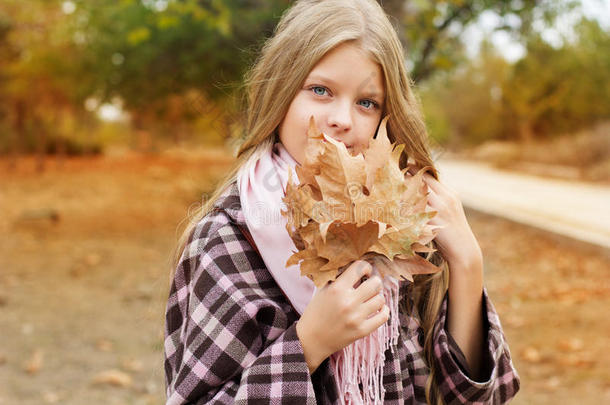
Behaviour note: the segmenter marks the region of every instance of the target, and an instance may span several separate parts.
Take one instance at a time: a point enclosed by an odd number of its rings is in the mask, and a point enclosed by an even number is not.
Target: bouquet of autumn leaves
[[[382,120],[376,138],[370,140],[368,148],[359,153],[351,154],[344,144],[320,132],[311,116],[305,162],[295,168],[300,184],[295,184],[290,171],[284,202],[287,209],[281,213],[288,218],[286,228],[298,250],[288,260],[286,265],[300,264],[301,274],[310,278],[318,288],[335,279],[352,262],[360,259],[370,261],[379,271],[382,277],[388,275],[413,281],[412,275],[438,272],[439,268],[420,256],[418,252],[434,252],[432,248],[426,246],[436,235],[437,228],[427,223],[437,212],[432,211],[426,212],[427,195],[423,175],[429,167],[422,168],[414,176],[399,168],[399,158],[405,145],[393,146],[387,136],[386,124],[388,116]]]

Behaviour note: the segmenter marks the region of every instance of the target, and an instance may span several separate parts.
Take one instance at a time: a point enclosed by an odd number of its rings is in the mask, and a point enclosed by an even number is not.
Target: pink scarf
[[[297,249],[286,230],[286,220],[279,211],[286,209],[282,199],[285,193],[289,170],[293,171],[293,178],[298,183],[298,178],[294,169],[298,164],[281,143],[277,141],[270,150],[263,151],[262,156],[250,159],[239,171],[237,177],[241,204],[247,226],[266,266],[294,308],[302,314],[315,292],[315,286],[309,278],[301,276],[299,266],[295,265],[286,267],[285,262]],[[335,375],[341,403],[347,405],[382,404],[385,392],[383,385],[383,368],[385,360],[384,352],[389,348],[393,352],[399,336],[398,325],[398,280],[388,276],[384,280],[384,296],[390,309],[390,320],[372,333],[331,355],[330,360]]]

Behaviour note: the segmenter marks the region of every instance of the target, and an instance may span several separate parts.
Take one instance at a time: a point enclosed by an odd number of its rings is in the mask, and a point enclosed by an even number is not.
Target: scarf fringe
[[[335,373],[335,378],[338,386],[339,396],[342,405],[372,405],[383,404],[385,393],[383,386],[383,369],[385,361],[385,350],[390,349],[394,354],[394,348],[397,344],[399,336],[399,319],[398,306],[399,290],[398,281],[390,276],[385,276],[383,294],[390,311],[390,320],[367,336],[356,341],[331,356],[331,366]]]

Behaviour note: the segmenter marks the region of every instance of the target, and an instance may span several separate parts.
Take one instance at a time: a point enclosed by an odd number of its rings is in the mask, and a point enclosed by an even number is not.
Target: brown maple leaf
[[[423,175],[429,167],[422,168],[414,175],[407,174],[407,169],[400,170],[398,162],[405,145],[394,145],[388,140],[386,127],[388,116],[381,121],[376,138],[370,140],[368,148],[358,153],[350,154],[345,145],[318,131],[312,115],[308,132],[308,142],[303,165],[296,168],[299,184],[295,184],[290,171],[284,203],[288,209],[281,213],[287,217],[287,230],[298,250],[288,260],[286,265],[300,264],[301,274],[310,278],[318,288],[335,279],[346,266],[359,259],[369,260],[376,265],[382,275],[411,280],[413,274],[435,272],[441,270],[416,253],[434,252],[432,248],[425,246],[436,236],[436,228],[427,223],[437,212],[426,212],[427,196]]]

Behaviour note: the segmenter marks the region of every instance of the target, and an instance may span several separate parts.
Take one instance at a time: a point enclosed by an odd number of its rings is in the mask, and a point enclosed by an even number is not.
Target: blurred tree
[[[486,40],[482,45],[479,57],[474,61],[458,69],[452,75],[437,75],[421,85],[420,89],[427,122],[432,136],[441,142],[448,143],[454,147],[477,144],[483,141],[503,137],[504,107],[502,102],[504,85],[510,72],[511,65],[498,54],[496,50]]]
[[[530,41],[527,57],[523,58],[515,65],[510,79],[505,83],[503,93],[510,112],[515,116],[517,126],[516,131],[523,142],[530,142],[534,139],[536,123],[550,111],[557,108],[567,97],[572,83],[568,80],[563,80],[565,71],[570,69],[570,60],[563,57],[563,50],[557,50],[539,38]]]
[[[9,129],[9,135],[4,138],[3,149],[15,152],[19,148],[29,152],[36,150],[39,156],[38,168],[42,170],[44,163],[44,155],[51,150],[61,153],[65,152],[68,142],[64,134],[59,130],[70,115],[84,112],[73,92],[75,82],[70,67],[70,55],[72,50],[60,23],[64,17],[57,3],[38,0],[29,0],[28,7],[24,7],[22,2],[14,0],[4,0],[0,8],[0,20],[7,21],[1,25],[10,27],[4,30],[3,38],[0,42],[0,51],[5,56],[0,63],[2,97],[6,98],[4,123]]]
[[[124,108],[130,112],[136,129],[145,133],[144,122],[155,123],[161,121],[175,123],[216,109],[209,104],[220,105],[227,114],[218,117],[218,128],[229,135],[229,126],[237,110],[234,97],[244,71],[254,56],[256,51],[266,36],[270,35],[281,13],[289,4],[288,0],[226,0],[182,0],[170,1],[125,0],[118,2],[76,2],[77,10],[73,16],[73,30],[80,43],[78,62],[80,69],[79,75],[91,93],[103,103],[119,96],[124,103]],[[180,132],[175,126],[171,131]]]
[[[505,61],[488,43],[484,42],[478,57],[457,69],[452,74],[436,75],[419,86],[427,121],[433,136],[455,146],[462,144],[471,145],[494,139],[518,140],[526,142],[545,137],[552,137],[594,126],[599,121],[610,120],[610,33],[601,28],[599,23],[584,18],[574,26],[574,35],[564,38],[563,45],[553,46],[543,40],[540,33],[532,31],[528,36],[525,56],[512,65]]]
[[[575,7],[578,2],[571,0],[556,1],[542,0],[523,1],[519,0],[384,0],[380,2],[390,15],[401,32],[401,38],[407,51],[407,56],[412,66],[411,75],[415,82],[425,81],[436,70],[452,70],[459,60],[461,45],[461,37],[470,24],[476,23],[484,12],[494,12],[502,21],[495,30],[505,30],[517,37],[524,37],[530,32],[533,19],[543,19],[550,24],[560,14]]]
[[[68,149],[79,125],[90,134],[94,110],[103,102],[120,102],[129,113],[142,145],[150,145],[158,135],[179,141],[204,121],[216,133],[231,134],[239,125],[238,93],[244,71],[252,62],[264,40],[271,34],[283,10],[291,4],[288,0],[124,0],[113,2],[94,0],[26,0],[3,0],[0,8],[0,150],[21,143],[25,152],[39,145],[41,152]],[[530,28],[534,19],[541,18],[551,21],[560,12],[571,7],[574,1],[460,0],[379,0],[390,14],[407,48],[412,75],[422,88],[432,88],[444,98],[434,99],[433,91],[425,91],[428,118],[438,139],[449,139],[449,133],[460,134],[461,139],[472,143],[485,138],[530,137],[534,134],[574,128],[608,114],[609,54],[599,49],[609,49],[608,34],[595,23],[585,21],[577,27],[575,39],[559,50],[549,46]],[[505,22],[498,26],[527,41],[528,55],[513,68],[509,67],[488,49],[483,51],[479,62],[469,67],[460,37],[469,26],[487,11],[492,12]],[[445,74],[455,70],[454,79]]]
[[[602,28],[598,21],[583,18],[575,27],[576,40],[572,42],[567,42],[566,52],[571,56],[573,66],[570,72],[570,79],[573,84],[567,98],[558,110],[555,118],[563,117],[563,120],[558,120],[559,130],[568,131],[584,126],[589,125],[594,121],[610,119],[610,31]]]
[[[9,62],[16,57],[15,52],[8,39],[9,34],[12,29],[12,20],[0,8],[0,142],[0,151],[8,151],[12,152],[11,166],[14,166],[14,159],[16,151],[15,147],[16,141],[11,134],[12,132],[8,126],[9,104],[11,102],[6,90],[9,79],[7,70]]]
[[[216,129],[231,134],[230,125],[239,109],[234,96],[239,87],[244,71],[252,61],[264,39],[270,35],[282,11],[289,6],[289,0],[177,0],[173,1],[125,0],[114,3],[81,1],[72,16],[74,33],[81,43],[80,77],[102,102],[118,96],[124,101],[124,106],[131,113],[134,125],[141,135],[149,135],[143,126],[146,121],[161,129],[160,123],[176,122],[212,111],[226,111],[215,120]],[[381,2],[393,19],[403,40],[407,46],[415,80],[424,80],[435,70],[449,70],[454,66],[461,47],[459,35],[487,9],[501,16],[516,18],[522,23],[499,27],[518,31],[528,25],[537,6],[542,10],[540,14],[550,18],[559,8],[540,1],[533,2],[478,0],[416,1],[389,0]],[[181,138],[179,128],[172,126],[172,132],[177,140]]]
[[[531,35],[527,44],[527,55],[515,64],[510,77],[505,83],[503,91],[508,113],[514,117],[520,139],[524,141],[531,141],[534,137],[556,135],[591,125],[598,120],[610,119],[610,48],[610,32],[604,31],[597,22],[583,18],[575,27],[575,37],[570,41],[566,38],[562,47],[556,48],[546,42],[538,35]]]

